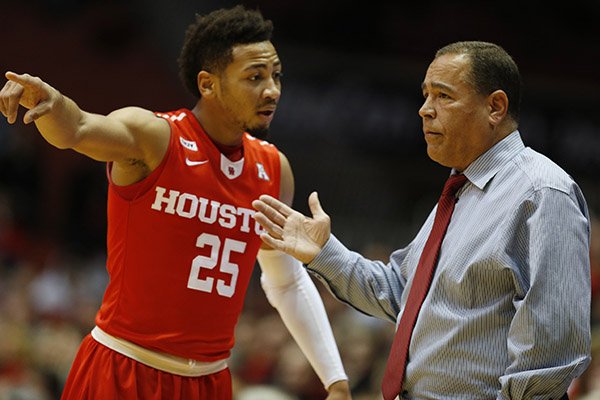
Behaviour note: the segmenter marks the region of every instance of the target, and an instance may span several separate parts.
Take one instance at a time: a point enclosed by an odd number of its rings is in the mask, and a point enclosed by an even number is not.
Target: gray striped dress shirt
[[[437,268],[413,331],[402,397],[408,399],[558,399],[566,392],[570,382],[584,371],[590,361],[590,305],[589,216],[582,192],[570,176],[548,158],[524,146],[519,133],[515,131],[478,158],[463,172],[469,180],[458,193],[458,201],[441,248]],[[391,253],[389,264],[369,260],[347,249],[333,235],[307,268],[323,281],[337,298],[367,314],[397,323],[400,319],[420,256],[433,223],[435,207],[409,246]]]

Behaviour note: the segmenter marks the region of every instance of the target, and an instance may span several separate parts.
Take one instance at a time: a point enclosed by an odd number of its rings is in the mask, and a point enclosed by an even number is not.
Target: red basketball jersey
[[[258,235],[262,230],[254,220],[251,202],[262,194],[279,197],[280,161],[278,151],[273,145],[244,133],[242,159],[235,163],[224,157],[203,130],[190,110],[182,110],[156,115],[168,120],[171,127],[170,145],[160,166],[141,182],[125,187],[109,182],[108,201],[107,267],[110,278],[101,307],[96,317],[96,324],[107,333],[150,349],[204,361],[211,361],[228,357],[234,342],[234,329],[243,306],[243,301],[261,241]]]

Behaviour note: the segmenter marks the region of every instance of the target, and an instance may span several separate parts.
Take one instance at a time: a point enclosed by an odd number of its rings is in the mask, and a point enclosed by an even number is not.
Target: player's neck
[[[212,110],[200,100],[192,110],[193,113],[206,133],[211,139],[215,143],[225,146],[237,146],[241,145],[244,132],[237,127],[232,125],[231,122],[221,117],[222,114],[215,110]]]

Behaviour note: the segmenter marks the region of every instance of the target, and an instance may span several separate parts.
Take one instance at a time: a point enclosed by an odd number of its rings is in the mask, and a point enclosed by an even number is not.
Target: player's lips
[[[266,108],[258,111],[258,114],[262,119],[267,121],[270,122],[273,118],[275,112],[275,108],[274,107],[272,108]]]

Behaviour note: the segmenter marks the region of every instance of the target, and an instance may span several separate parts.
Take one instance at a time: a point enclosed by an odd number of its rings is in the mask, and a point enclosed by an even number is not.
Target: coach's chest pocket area
[[[498,252],[502,240],[501,223],[496,224],[473,225],[461,235],[446,236],[453,239],[445,242],[442,247],[434,281],[437,288],[447,296],[450,304],[470,310],[489,307],[498,302],[509,304],[515,292],[513,271]]]

